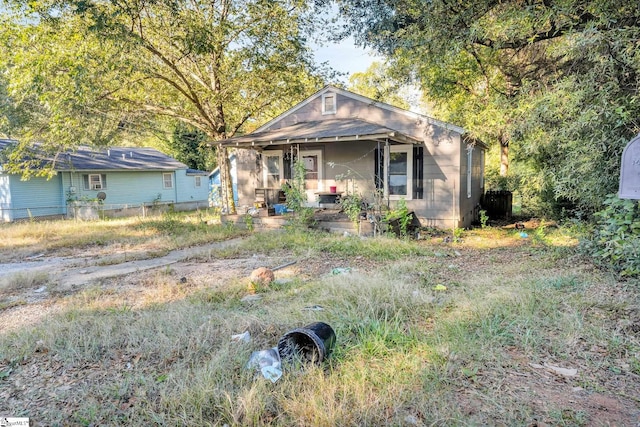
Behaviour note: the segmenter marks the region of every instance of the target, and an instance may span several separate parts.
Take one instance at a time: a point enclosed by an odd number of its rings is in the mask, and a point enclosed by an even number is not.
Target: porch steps
[[[315,219],[315,223],[312,227],[313,229],[324,230],[329,232],[342,234],[346,233],[365,236],[373,235],[373,225],[365,221],[361,221],[359,232],[357,226],[347,218],[342,219],[334,218],[329,219],[320,217]],[[276,229],[283,228],[291,218],[287,215],[274,216],[259,216],[251,218],[254,229]],[[221,221],[226,224],[232,224],[239,227],[247,227],[247,220],[245,215],[223,215]]]

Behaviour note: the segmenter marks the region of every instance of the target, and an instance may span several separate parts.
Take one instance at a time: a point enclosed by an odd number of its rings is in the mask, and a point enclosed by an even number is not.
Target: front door
[[[305,166],[305,189],[307,197],[307,206],[315,207],[319,206],[317,193],[323,191],[322,181],[323,177],[323,171],[322,150],[309,150],[307,151],[301,151],[300,154]]]

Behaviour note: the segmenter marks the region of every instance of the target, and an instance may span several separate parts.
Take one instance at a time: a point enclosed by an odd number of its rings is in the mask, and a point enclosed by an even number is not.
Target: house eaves
[[[386,127],[358,119],[330,119],[326,120],[302,122],[283,128],[259,132],[254,132],[250,134],[235,137],[219,142],[223,146],[243,148],[262,147],[272,145],[295,144],[349,142],[366,140],[381,141],[388,140],[392,142],[404,144],[418,144],[422,142],[417,139]]]
[[[186,171],[186,175],[189,176],[208,176],[210,172],[194,169],[187,169]]]
[[[415,120],[420,120],[447,130],[462,134],[466,132],[464,128],[421,114],[407,110],[354,93],[331,85],[328,85],[317,92],[258,128],[255,132],[260,132],[269,128],[281,120],[312,102],[326,93],[330,92],[335,93],[390,111],[404,115]]]
[[[478,147],[484,150],[488,150],[489,146],[483,141],[477,138],[472,136],[468,133],[463,134],[463,141],[467,144],[473,146]]]

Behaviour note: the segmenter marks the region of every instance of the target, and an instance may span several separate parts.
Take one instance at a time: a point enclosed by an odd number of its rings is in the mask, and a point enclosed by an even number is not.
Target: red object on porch
[[[330,186],[330,193],[337,193],[337,187],[335,186]]]

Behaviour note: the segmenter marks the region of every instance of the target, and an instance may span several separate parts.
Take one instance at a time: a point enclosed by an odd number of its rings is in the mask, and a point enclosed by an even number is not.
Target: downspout
[[[457,227],[458,223],[456,216],[456,181],[454,177],[453,181],[452,202],[452,235],[455,236],[455,231]]]

